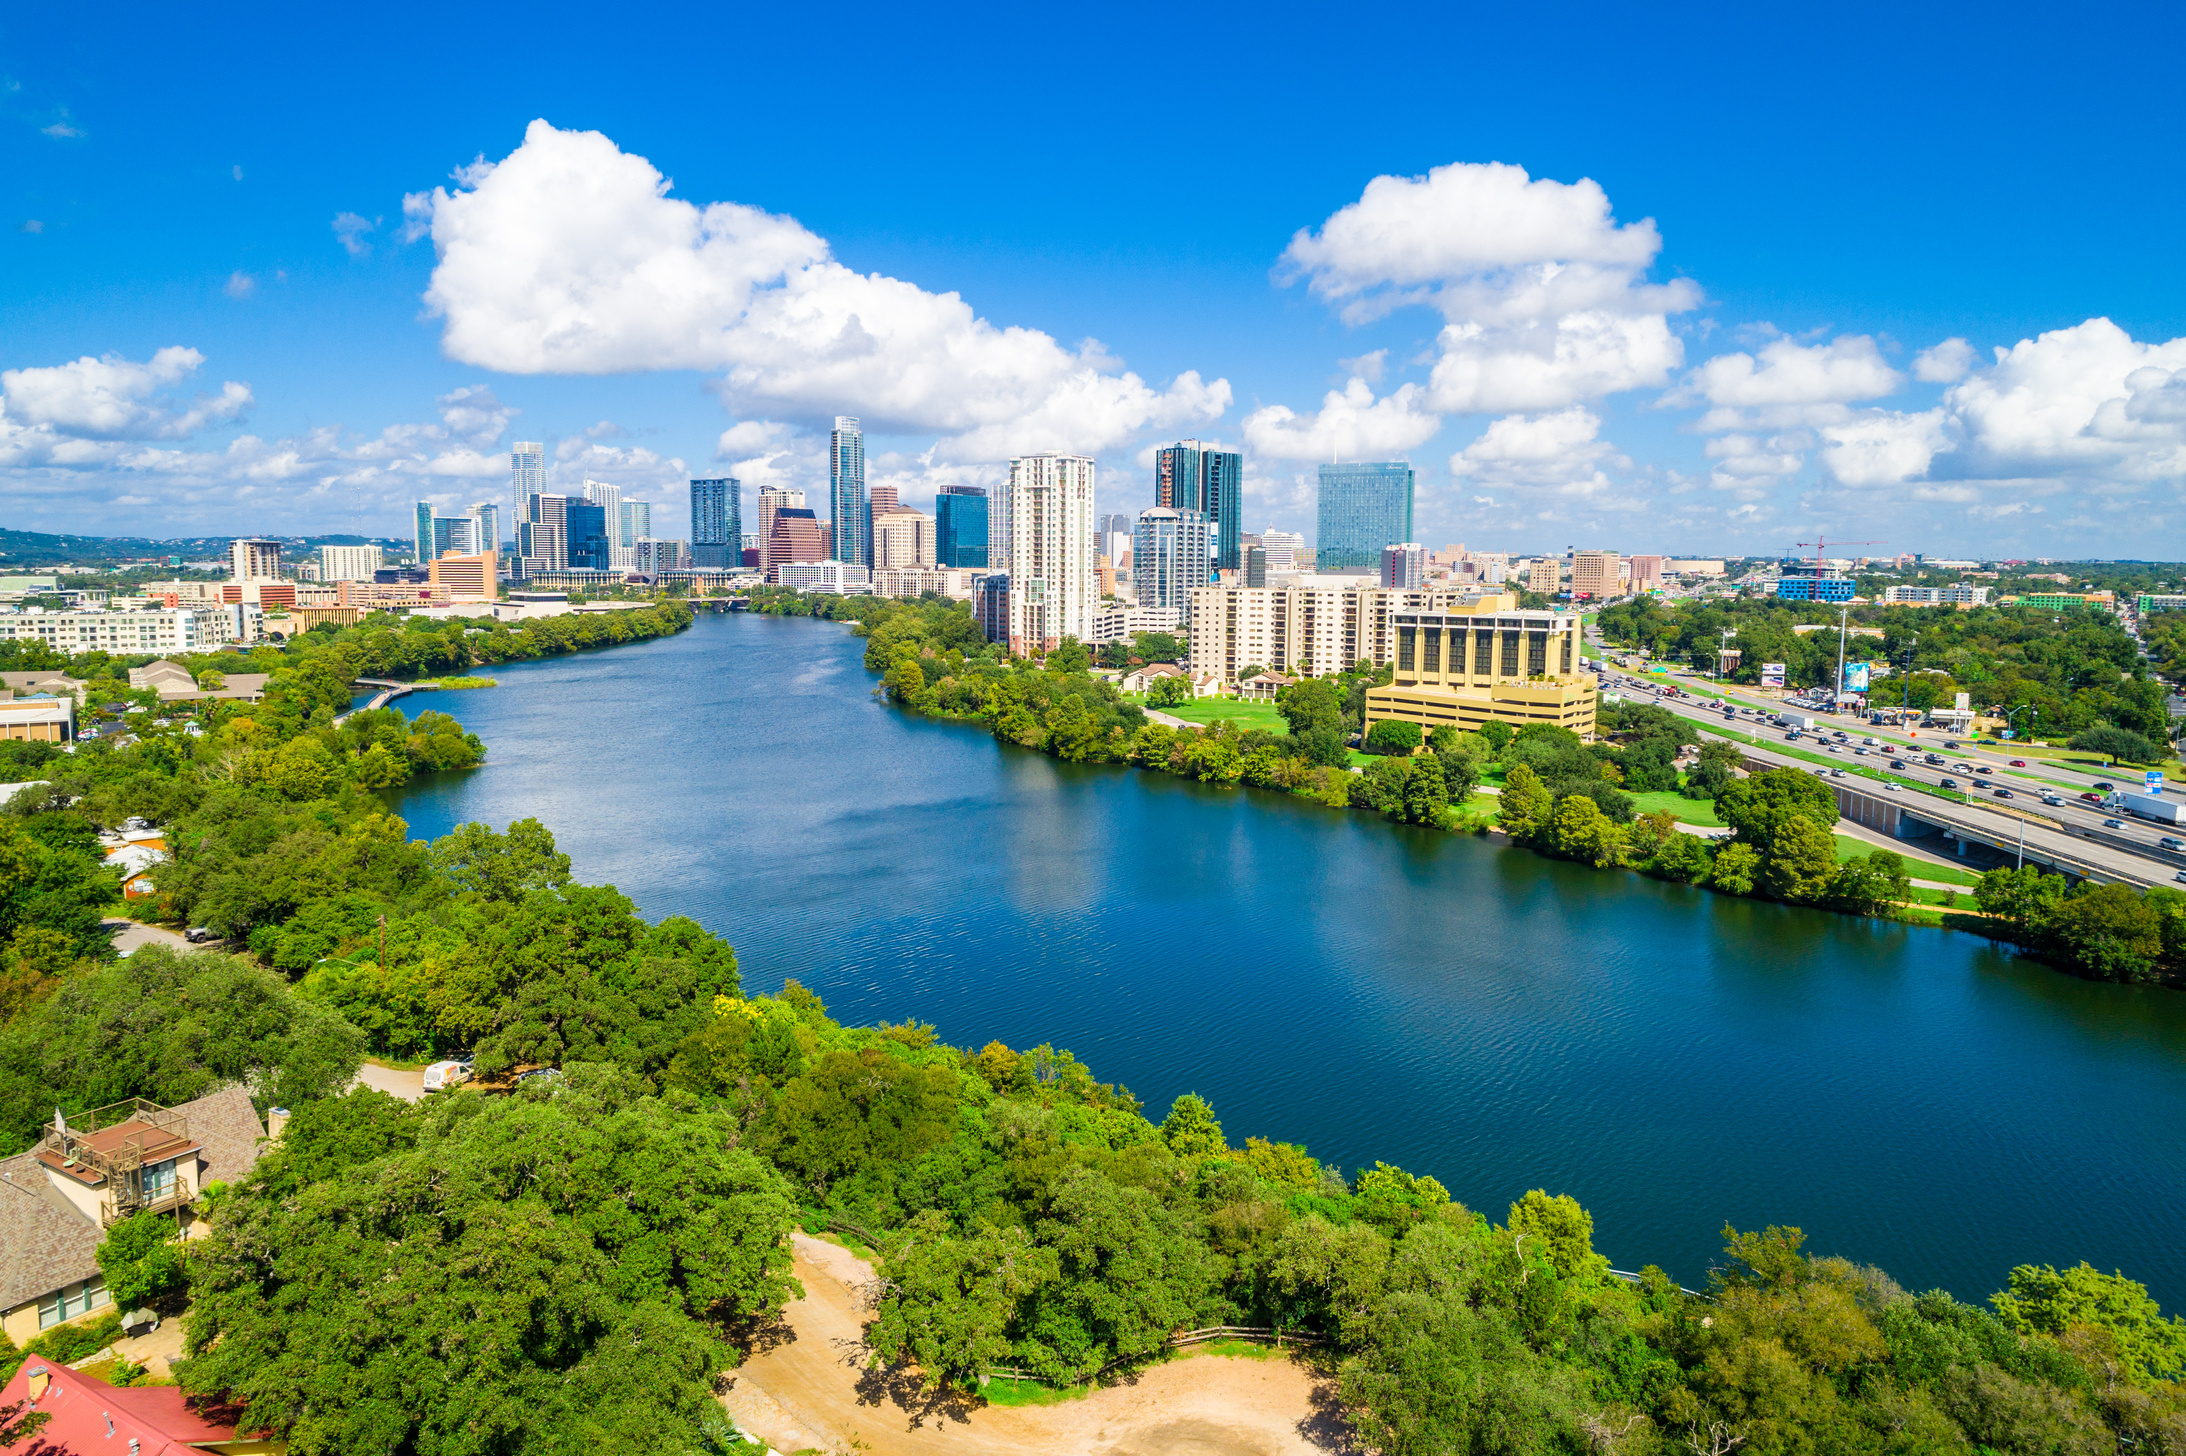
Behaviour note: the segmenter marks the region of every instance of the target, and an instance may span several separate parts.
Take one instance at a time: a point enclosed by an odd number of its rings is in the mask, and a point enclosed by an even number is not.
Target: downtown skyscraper
[[[1160,508],[1199,513],[1208,523],[1215,568],[1237,570],[1241,563],[1242,481],[1242,453],[1222,450],[1195,440],[1185,440],[1155,451],[1155,505]]]
[[[833,558],[847,564],[871,566],[870,534],[871,528],[870,505],[867,493],[862,434],[858,417],[835,416],[829,447],[830,489],[829,505],[833,535]]]
[[[1008,573],[1008,641],[1012,653],[1045,653],[1067,636],[1087,641],[1098,596],[1093,460],[1081,455],[1039,454],[1011,460],[1008,483],[996,501],[996,546],[989,559]]]
[[[734,477],[690,479],[691,543],[692,564],[698,568],[726,568],[741,565],[741,516],[740,481]]]
[[[1316,569],[1323,571],[1381,571],[1384,547],[1412,541],[1415,474],[1411,464],[1399,461],[1322,464],[1318,474]]]

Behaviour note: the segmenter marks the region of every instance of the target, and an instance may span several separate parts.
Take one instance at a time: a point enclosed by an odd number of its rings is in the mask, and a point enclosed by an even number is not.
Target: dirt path
[[[923,1396],[903,1373],[865,1368],[861,1339],[864,1316],[858,1287],[873,1276],[870,1266],[835,1244],[797,1234],[794,1268],[808,1293],[786,1307],[783,1338],[756,1351],[736,1373],[723,1402],[743,1428],[778,1451],[869,1452],[874,1456],[1305,1456],[1350,1451],[1330,1382],[1291,1360],[1203,1356],[1159,1365],[1122,1384],[1052,1407],[999,1408]]]
[[[367,1061],[360,1066],[351,1086],[360,1085],[382,1091],[411,1102],[421,1101],[425,1094],[423,1088],[423,1069],[400,1070],[383,1066],[375,1062]]]

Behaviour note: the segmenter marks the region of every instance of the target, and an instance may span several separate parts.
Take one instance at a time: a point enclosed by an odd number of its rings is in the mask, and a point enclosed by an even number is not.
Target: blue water
[[[1229,1134],[1295,1141],[1348,1170],[1380,1158],[1441,1179],[1459,1199],[1498,1218],[1529,1187],[1574,1194],[1596,1217],[1596,1245],[1621,1268],[1657,1262],[1690,1286],[1705,1276],[1724,1225],[1799,1224],[1815,1249],[1882,1265],[1907,1285],[1985,1299],[2014,1263],[2089,1261],[2145,1280],[2170,1309],[2185,1307],[2186,994],[2085,984],[2018,961],[1967,934],[1862,922],[1561,864],[1485,840],[1418,831],[1266,792],[1214,789],[1136,770],[1070,766],[875,702],[858,641],[836,624],[728,615],[667,640],[493,670],[499,689],[408,698],[404,709],[453,711],[490,745],[486,767],[413,787],[400,807],[420,837],[465,820],[543,819],[586,881],[616,883],[650,915],[688,914],[736,944],[748,990],[799,978],[847,1022],[924,1019],[956,1045],[1055,1043],[1160,1109],[1188,1089],[1211,1099]]]

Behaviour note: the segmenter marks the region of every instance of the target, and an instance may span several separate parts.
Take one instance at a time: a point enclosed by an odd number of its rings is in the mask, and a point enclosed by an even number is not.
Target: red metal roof
[[[31,1437],[30,1450],[62,1456],[112,1456],[138,1441],[140,1456],[194,1456],[207,1445],[240,1440],[232,1417],[240,1413],[188,1400],[179,1388],[170,1386],[118,1387],[36,1356],[24,1363],[0,1394],[0,1407],[27,1399],[34,1388],[40,1392],[28,1410],[47,1414],[52,1418]]]

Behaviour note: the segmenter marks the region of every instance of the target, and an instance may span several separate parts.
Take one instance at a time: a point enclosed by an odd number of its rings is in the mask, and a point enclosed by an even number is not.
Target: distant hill
[[[66,564],[103,565],[149,557],[177,556],[185,560],[225,559],[235,535],[188,538],[113,537],[32,532],[0,528],[0,575]],[[400,539],[334,534],[302,537],[268,538],[283,540],[285,555],[301,555],[321,545],[383,544],[401,547]]]

